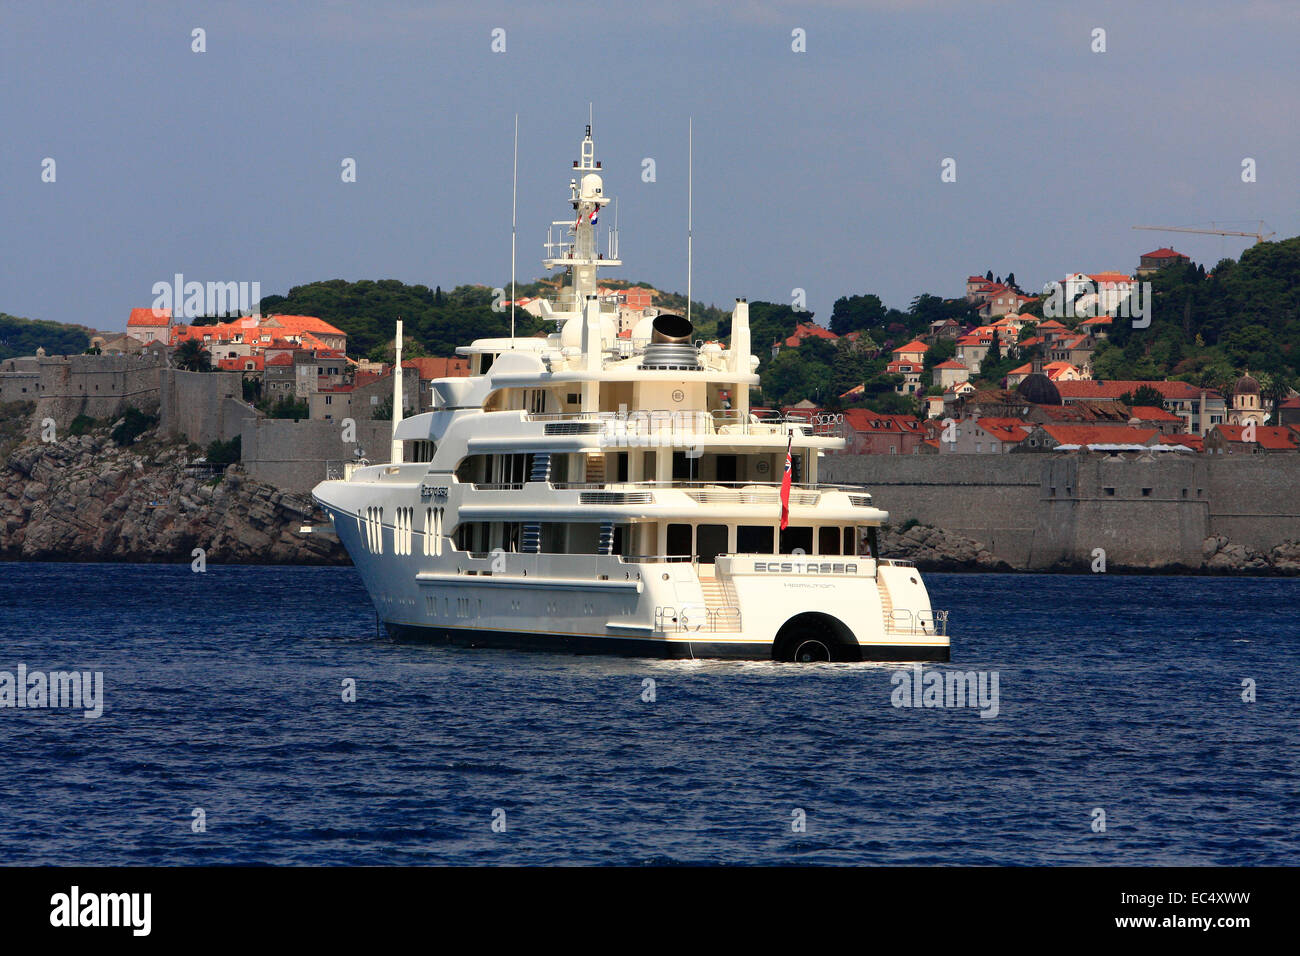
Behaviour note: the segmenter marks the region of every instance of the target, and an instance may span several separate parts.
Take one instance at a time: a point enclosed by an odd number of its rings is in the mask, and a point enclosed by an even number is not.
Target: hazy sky
[[[519,112],[519,279],[538,278],[547,223],[566,216],[569,173],[592,101],[607,194],[619,197],[624,269],[606,274],[685,291],[687,117],[695,122],[695,298],[727,307],[736,296],[787,302],[798,287],[823,323],[835,297],[872,291],[901,309],[920,291],[956,297],[968,272],[1013,272],[1026,289],[1071,271],[1132,270],[1140,253],[1168,243],[1205,263],[1239,253],[1251,240],[1132,231],[1133,224],[1187,225],[1265,219],[1280,238],[1300,233],[1299,6],[1294,0],[1178,3],[995,2],[589,3],[412,2],[3,2],[0,6],[0,312],[122,329],[130,307],[150,305],[156,281],[259,281],[264,295],[318,279],[394,278],[431,285],[509,281],[512,119]],[[341,182],[343,158],[357,160],[357,182]],[[941,161],[955,159],[957,182],[940,182]],[[1255,159],[1258,181],[1243,184],[1241,161]],[[206,53],[192,53],[192,29],[206,30]],[[506,53],[491,52],[493,29],[505,29]],[[644,158],[655,159],[657,182],[641,181]],[[44,158],[55,159],[56,182],[41,182]],[[1105,29],[1106,52],[1092,53],[1094,28]],[[806,31],[806,52],[792,51],[794,29]]]

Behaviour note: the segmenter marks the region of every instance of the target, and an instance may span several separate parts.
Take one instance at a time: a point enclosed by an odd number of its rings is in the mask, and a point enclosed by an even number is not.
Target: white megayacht
[[[836,417],[793,420],[752,414],[749,388],[758,384],[746,300],[736,300],[728,345],[692,343],[689,319],[665,313],[645,315],[625,338],[615,334],[614,304],[597,295],[597,269],[620,265],[612,240],[609,257],[597,253],[596,220],[607,199],[588,126],[570,185],[573,213],[544,266],[565,272],[556,298],[542,303],[542,316],[560,324],[546,337],[483,339],[457,350],[470,359],[470,376],[433,381],[434,410],[402,419],[399,322],[391,464],[349,463],[341,480],[326,480],[313,490],[357,567],[386,629],[393,636],[470,646],[517,646],[678,658],[715,657],[782,660],[949,660],[946,612],[934,610],[916,567],[878,558],[877,530],[888,517],[862,488],[818,483],[819,457],[844,444]],[[781,483],[789,447],[793,463],[787,528],[781,530]]]

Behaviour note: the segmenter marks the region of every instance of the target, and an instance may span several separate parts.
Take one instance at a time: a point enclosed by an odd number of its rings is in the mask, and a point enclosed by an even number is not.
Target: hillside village
[[[874,296],[839,300],[829,328],[788,307],[754,302],[755,350],[760,353],[763,386],[750,398],[754,415],[806,421],[819,432],[843,434],[845,455],[979,455],[1086,451],[1128,456],[1162,453],[1232,455],[1300,452],[1300,396],[1279,376],[1258,375],[1245,368],[1196,383],[1168,378],[1102,380],[1093,357],[1125,318],[1124,302],[1144,279],[1190,266],[1187,256],[1165,247],[1141,256],[1134,274],[1072,272],[1057,280],[1072,308],[1061,319],[1044,317],[1044,297],[1022,292],[1012,276],[968,275],[960,298],[917,297],[938,316],[918,326],[919,305],[908,318],[915,330],[886,318],[854,320],[852,308],[884,315]],[[280,421],[273,441],[256,442],[262,456],[273,445],[293,490],[306,490],[338,461],[361,452],[383,458],[383,430],[392,413],[392,348],[370,331],[364,352],[352,343],[345,318],[271,312],[179,322],[168,309],[131,309],[124,332],[93,334],[83,355],[20,355],[0,361],[0,402],[34,402],[38,419],[49,415],[62,427],[113,421],[132,408],[162,416],[168,433],[206,448],[217,466],[248,457],[250,449],[239,447],[247,427]],[[403,404],[406,415],[433,408],[435,379],[469,375],[469,362],[458,355],[423,355],[418,332],[410,343],[415,356],[403,360]],[[645,316],[685,304],[681,297],[639,284],[612,283],[599,291],[618,339],[628,340]],[[842,390],[814,383],[802,364],[817,354],[860,378]],[[545,329],[547,283],[540,281],[514,301],[515,312],[534,329]],[[365,424],[354,448],[333,448],[319,437],[346,420]],[[701,309],[701,345],[725,335],[726,319],[717,309]],[[337,280],[263,300],[283,307],[341,283]],[[450,294],[485,309],[488,287],[462,287]],[[432,303],[449,299],[418,287]]]

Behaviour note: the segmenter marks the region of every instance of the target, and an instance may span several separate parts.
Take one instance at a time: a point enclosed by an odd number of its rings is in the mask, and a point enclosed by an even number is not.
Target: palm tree
[[[202,342],[196,339],[187,339],[173,352],[173,365],[177,368],[192,371],[206,372],[211,370],[211,361],[209,353],[204,349]]]
[[[1280,425],[1280,404],[1290,396],[1291,388],[1284,375],[1277,373],[1260,372],[1255,376],[1260,385],[1262,403],[1272,402],[1272,411],[1271,420],[1273,425]]]

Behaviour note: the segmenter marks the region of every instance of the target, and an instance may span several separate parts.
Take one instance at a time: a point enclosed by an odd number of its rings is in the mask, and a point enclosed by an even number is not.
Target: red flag
[[[789,523],[789,501],[792,477],[792,460],[791,453],[793,434],[791,434],[789,439],[780,494],[781,508],[780,529],[785,530]]]

